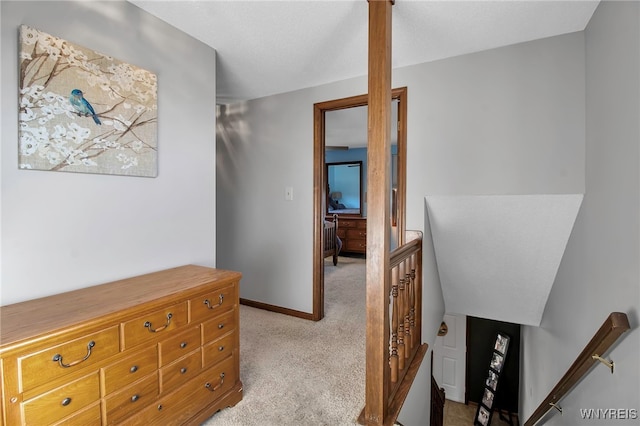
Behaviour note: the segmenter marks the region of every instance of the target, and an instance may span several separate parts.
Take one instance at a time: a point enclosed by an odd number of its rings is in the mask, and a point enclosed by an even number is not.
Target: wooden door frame
[[[324,280],[323,235],[323,224],[326,210],[325,159],[325,112],[338,110],[368,105],[368,94],[363,94],[314,104],[314,163],[313,216],[313,308],[312,319],[319,322],[324,316]],[[392,100],[398,100],[397,135],[398,178],[397,187],[397,213],[398,247],[404,243],[405,229],[406,187],[406,136],[407,108],[407,87],[392,89]]]

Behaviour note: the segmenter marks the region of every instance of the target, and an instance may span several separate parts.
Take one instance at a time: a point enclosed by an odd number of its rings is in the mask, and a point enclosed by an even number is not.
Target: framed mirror
[[[327,191],[327,200],[326,204],[327,208],[327,214],[331,215],[335,214],[353,216],[362,216],[363,197],[362,184],[362,161],[352,161],[348,162],[326,163]]]

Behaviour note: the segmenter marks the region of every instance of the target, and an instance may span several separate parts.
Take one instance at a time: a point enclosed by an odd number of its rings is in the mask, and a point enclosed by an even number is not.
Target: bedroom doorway
[[[313,320],[318,321],[324,317],[325,300],[324,295],[324,243],[323,239],[324,221],[328,214],[327,205],[328,200],[325,152],[328,146],[338,149],[348,149],[350,142],[344,137],[344,144],[333,140],[327,144],[327,113],[343,110],[350,110],[345,112],[354,113],[357,107],[366,107],[368,103],[368,94],[328,101],[314,104],[314,141],[313,244]],[[403,244],[405,232],[406,180],[406,128],[407,106],[407,87],[392,89],[392,99],[395,122],[397,131],[391,135],[392,143],[392,168],[393,182],[390,182],[391,194],[391,220],[392,248]],[[366,181],[363,185],[363,213],[366,211]],[[366,120],[365,123],[365,139],[364,146],[366,150]],[[366,213],[360,218],[366,220]]]

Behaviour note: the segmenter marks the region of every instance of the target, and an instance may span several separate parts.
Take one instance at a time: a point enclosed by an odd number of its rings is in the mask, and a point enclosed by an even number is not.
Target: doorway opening
[[[323,249],[324,245],[323,236],[324,221],[327,216],[327,203],[328,199],[327,188],[326,154],[327,118],[327,112],[351,109],[368,105],[368,94],[328,101],[314,104],[314,163],[313,222],[313,308],[312,319],[319,322],[324,316],[324,266]],[[392,202],[391,211],[392,223],[393,247],[402,245],[404,241],[405,229],[406,183],[406,128],[407,106],[407,87],[392,89],[392,102],[397,103],[397,136],[396,151],[390,164],[396,177],[391,187],[393,192],[391,198]],[[362,188],[364,204],[361,211],[366,211],[366,186]]]

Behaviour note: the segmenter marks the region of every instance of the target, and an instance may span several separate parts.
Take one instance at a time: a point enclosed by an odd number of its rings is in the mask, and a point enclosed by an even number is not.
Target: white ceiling
[[[548,195],[436,196],[427,196],[426,200],[437,265],[447,312],[521,324],[539,326],[547,301],[583,198],[582,194],[555,194]]]
[[[197,0],[171,1],[128,0],[134,4],[217,50],[217,94],[219,104],[257,98],[364,75],[367,71],[368,2],[364,0],[264,1]],[[561,1],[553,0],[513,1],[397,0],[393,8],[393,36],[392,55],[394,68],[480,51],[502,46],[583,30],[596,8],[598,1],[584,0]]]

